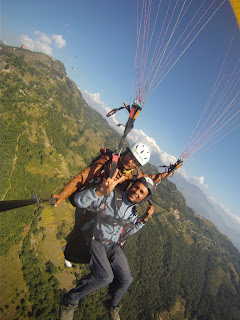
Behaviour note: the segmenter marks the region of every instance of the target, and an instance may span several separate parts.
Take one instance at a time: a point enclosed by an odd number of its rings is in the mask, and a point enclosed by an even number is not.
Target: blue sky
[[[1,39],[10,45],[17,46],[24,44],[26,48],[44,52],[63,62],[70,79],[74,80],[77,86],[82,90],[86,90],[90,93],[99,93],[101,101],[111,109],[122,106],[122,102],[133,103],[134,94],[132,90],[137,28],[136,29],[137,11],[136,0],[124,0],[120,1],[108,0],[47,0],[36,1],[28,0],[1,0],[1,7],[2,22],[1,27]],[[135,128],[143,130],[147,135],[154,138],[161,149],[178,158],[189,138],[206,104],[222,65],[237,23],[228,0],[221,7],[194,41],[146,102],[142,111],[135,123]],[[204,177],[203,183],[209,187],[205,190],[234,214],[240,216],[240,208],[238,199],[240,188],[240,173],[238,162],[240,155],[240,127],[213,146],[200,154],[190,158],[183,167],[190,176]],[[237,29],[228,58],[235,64],[240,54],[240,33]],[[127,114],[123,112],[117,116],[120,123],[126,122]],[[193,8],[199,6],[199,0],[193,0]],[[214,4],[215,9],[223,0],[216,0]],[[153,9],[156,13],[158,1],[154,1]],[[225,75],[233,69],[226,65]],[[212,4],[212,0],[206,1]]]

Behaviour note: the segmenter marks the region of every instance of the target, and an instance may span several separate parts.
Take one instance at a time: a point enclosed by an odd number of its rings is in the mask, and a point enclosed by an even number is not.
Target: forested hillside
[[[45,55],[18,48],[1,46],[1,83],[1,200],[31,198],[33,194],[40,194],[43,198],[59,191],[77,173],[86,168],[102,147],[115,148],[121,137],[109,126],[104,118],[86,104],[75,84],[67,76],[63,64]],[[134,280],[132,286],[122,301],[121,320],[176,319],[182,320],[191,319],[218,319],[235,320],[240,319],[240,254],[228,239],[224,236],[208,221],[201,218],[186,206],[185,200],[171,181],[164,181],[158,188],[153,200],[155,211],[153,218],[147,224],[145,228],[128,240],[124,250],[129,260]],[[47,204],[22,208],[1,213],[1,319],[58,319],[59,303],[62,294],[74,286],[80,277],[88,272],[88,265],[75,265],[69,269],[65,268],[62,247],[67,243],[65,239],[74,225],[74,209],[69,201],[64,201],[59,207],[54,208]],[[103,289],[85,298],[75,316],[75,319],[89,320],[108,319],[108,315],[102,304],[108,295],[107,289]],[[143,170],[156,173],[156,168],[148,164]],[[139,210],[140,214],[147,204],[143,204]]]

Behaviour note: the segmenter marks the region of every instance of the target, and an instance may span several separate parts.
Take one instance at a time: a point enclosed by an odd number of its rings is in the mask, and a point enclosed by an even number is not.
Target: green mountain
[[[1,84],[1,200],[31,198],[33,194],[40,194],[43,198],[57,192],[76,174],[87,167],[103,146],[114,150],[121,137],[110,127],[105,119],[86,104],[75,84],[67,76],[63,64],[46,55],[22,49],[2,45],[0,52]],[[124,249],[129,261],[134,279],[132,286],[122,301],[121,319],[126,320],[174,319],[181,320],[240,319],[240,254],[230,241],[218,231],[214,225],[199,216],[187,206],[183,197],[171,181],[164,181],[158,188],[153,200],[155,213],[144,229],[129,239]],[[53,208],[47,203],[4,212],[1,213],[1,319],[58,319],[59,302],[62,294],[72,288],[82,276],[88,273],[88,265],[75,265],[71,268],[65,268],[62,247],[67,243],[65,239],[74,225],[74,209],[69,201],[64,201],[59,207]],[[108,315],[102,304],[108,295],[107,289],[103,289],[85,298],[75,315],[75,319],[108,319]],[[157,168],[149,164],[143,168],[145,172],[156,172]],[[138,211],[143,212],[147,204],[143,204]]]

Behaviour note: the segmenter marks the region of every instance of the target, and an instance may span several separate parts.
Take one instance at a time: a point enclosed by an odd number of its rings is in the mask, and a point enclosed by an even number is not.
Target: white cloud
[[[197,181],[195,182],[200,185],[206,187],[204,188],[208,189],[208,185],[204,183],[204,176],[199,176],[201,177],[194,176],[193,179],[193,181]]]
[[[54,34],[50,36],[38,30],[37,30],[33,32],[35,33],[33,39],[26,35],[21,35],[19,39],[20,43],[26,47],[24,48],[34,51],[39,51],[51,56],[53,51],[53,45],[57,48],[63,48],[66,44],[66,40],[63,39],[62,35],[58,35]]]
[[[34,46],[34,41],[26,35],[21,35],[19,39],[20,43],[23,44],[24,44],[25,48],[29,49],[30,50],[34,50],[35,44]]]
[[[52,47],[47,43],[40,41],[41,40],[37,40],[34,42],[35,50],[38,51],[42,52],[50,56],[52,55]]]
[[[216,200],[213,196],[208,196],[208,197],[212,202],[214,204],[217,206],[218,206],[225,211],[225,213],[237,222],[240,223],[240,217],[237,216],[233,214],[221,203],[220,203],[217,201]]]
[[[0,44],[8,45],[7,44],[7,43],[4,39],[0,39]]]
[[[42,42],[43,43],[49,44],[50,45],[52,41],[51,40],[46,34],[39,31],[35,31],[34,33],[37,37],[38,35],[38,41]]]
[[[84,91],[81,91],[83,97],[90,107],[94,109],[100,113],[108,122],[111,126],[119,132],[122,133],[123,131],[123,129],[116,126],[118,123],[114,115],[111,117],[107,118],[106,115],[111,109],[104,104],[101,100],[100,97],[100,93],[90,93],[86,90],[82,90]]]
[[[105,116],[106,115],[108,111],[106,110],[108,109],[102,101],[101,103],[100,97],[100,93],[89,93],[89,92],[85,90],[86,91],[81,91],[82,94],[85,100],[89,105],[92,108],[96,110],[100,113]]]
[[[54,41],[54,45],[58,48],[62,48],[66,46],[66,40],[63,39],[62,35],[59,35],[53,34],[52,37]]]

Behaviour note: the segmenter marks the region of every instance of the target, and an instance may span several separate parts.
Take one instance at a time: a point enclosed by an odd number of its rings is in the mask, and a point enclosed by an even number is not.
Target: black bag
[[[72,232],[68,235],[67,239],[67,243],[64,252],[65,259],[71,262],[76,263],[89,263],[90,259],[90,252],[93,235],[98,221],[98,214],[96,210],[92,210],[92,208],[86,209],[76,208],[76,214],[80,214],[80,221],[75,226]]]

